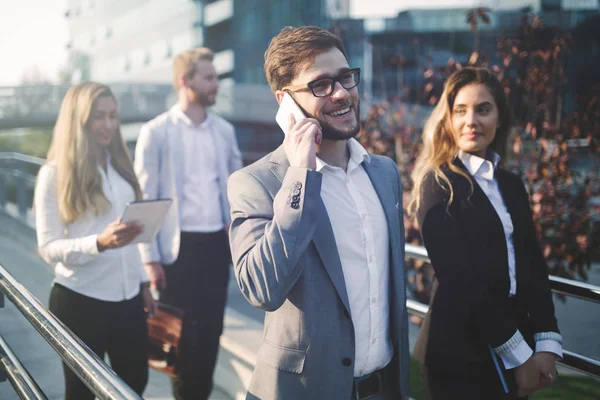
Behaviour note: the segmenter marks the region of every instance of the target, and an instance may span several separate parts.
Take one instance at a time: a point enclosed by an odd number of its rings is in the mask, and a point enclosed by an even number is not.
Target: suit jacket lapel
[[[471,211],[470,215],[472,220],[471,223],[487,227],[487,236],[493,235],[499,247],[498,251],[503,251],[497,257],[503,256],[505,260],[506,270],[499,271],[500,276],[508,278],[508,254],[505,242],[504,228],[500,218],[494,207],[488,197],[460,160],[456,157],[454,164],[463,169],[466,173],[470,175],[473,182],[473,194],[468,202],[464,207],[468,207]],[[495,176],[504,201],[510,215],[511,209],[507,200],[507,196],[502,184],[503,180],[500,176],[502,175],[502,171],[498,168],[495,172]],[[464,178],[458,178],[461,183],[461,194],[458,196],[463,202],[466,197],[465,193],[470,193],[469,183]]]
[[[516,211],[519,207],[518,199],[515,195],[513,191],[513,187],[507,179],[508,177],[505,171],[499,168],[496,171],[496,179],[505,204],[510,215],[512,220],[513,215],[517,215]],[[513,226],[515,226],[515,222],[513,219]]]
[[[320,196],[315,201],[318,201],[317,220],[317,226],[312,241],[334,286],[347,310],[350,310],[350,306],[345,283],[343,271],[333,232],[326,208]],[[270,168],[281,183],[288,169],[289,163],[282,145],[274,151],[270,159],[272,164]],[[280,189],[277,187],[275,193]]]
[[[177,171],[185,171],[185,156],[183,146],[183,141],[178,131],[174,125],[176,120],[174,116],[171,116],[167,122],[165,135],[169,148],[170,163],[172,168],[178,198],[182,198],[184,173],[177,173]]]
[[[460,187],[460,193],[456,196],[462,200],[468,203],[461,206],[465,207],[474,206],[473,209],[482,220],[487,220],[493,222],[502,229],[502,224],[491,202],[483,190],[458,157],[454,159],[454,164],[465,172],[471,177],[473,185],[473,194],[469,197],[471,191],[469,183],[461,177],[457,177]]]
[[[515,268],[515,272],[517,281],[521,280],[524,270],[519,267],[518,254],[521,248],[521,235],[523,231],[522,224],[523,223],[518,216],[522,216],[523,207],[518,196],[515,192],[515,187],[511,183],[510,179],[506,171],[498,168],[496,172],[496,177],[499,188],[506,207],[511,219],[513,226],[513,232],[512,241],[516,259]],[[519,289],[519,285],[517,285],[517,292]]]
[[[387,172],[381,167],[378,159],[372,157],[370,162],[363,162],[362,164],[369,177],[378,196],[384,211],[390,234],[390,244],[399,238],[394,237],[398,230],[392,229],[393,226],[398,224],[396,202],[396,197],[393,192],[394,187],[391,184],[392,180],[384,174]]]
[[[399,228],[401,221],[399,221],[398,207],[400,207],[400,201],[394,193],[393,178],[386,176],[387,170],[381,167],[379,160],[372,157],[370,162],[363,162],[362,164],[369,177],[381,203],[386,218],[389,236],[389,242],[390,266],[389,273],[390,301],[394,300],[394,296],[401,301],[405,298],[404,273],[404,238]]]

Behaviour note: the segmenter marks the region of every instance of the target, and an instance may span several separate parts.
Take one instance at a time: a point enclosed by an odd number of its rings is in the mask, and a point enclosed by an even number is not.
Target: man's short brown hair
[[[282,28],[281,32],[272,39],[265,53],[265,63],[264,67],[267,80],[273,92],[289,85],[302,68],[313,62],[316,56],[333,48],[338,48],[347,59],[347,55],[342,42],[337,36],[326,30],[316,26],[288,27]]]
[[[198,61],[203,60],[212,62],[214,58],[214,54],[211,49],[204,47],[199,47],[179,53],[173,60],[173,84],[175,89],[179,91],[180,85],[179,80],[181,76],[183,76],[188,79],[192,78],[196,71],[196,65]]]

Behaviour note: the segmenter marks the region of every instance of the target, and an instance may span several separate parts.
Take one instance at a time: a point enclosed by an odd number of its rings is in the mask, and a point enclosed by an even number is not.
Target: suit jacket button
[[[347,312],[349,311],[345,309],[344,312],[344,316],[348,318],[349,318],[351,317],[349,312]]]
[[[292,201],[294,202],[298,202],[300,200],[300,196],[299,195],[295,195],[292,197]]]
[[[299,203],[295,202],[292,202],[291,205],[292,208],[295,209],[299,209]]]
[[[350,366],[352,365],[352,361],[351,359],[346,357],[347,358],[343,358],[342,363],[345,366]]]
[[[300,182],[296,182],[293,184],[295,189],[300,189],[302,188],[302,184]]]

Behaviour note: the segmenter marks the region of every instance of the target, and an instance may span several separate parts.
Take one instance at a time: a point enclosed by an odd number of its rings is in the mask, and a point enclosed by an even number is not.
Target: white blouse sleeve
[[[49,165],[44,165],[39,172],[37,180],[34,198],[35,220],[39,254],[48,264],[64,263],[62,264],[80,265],[85,264],[94,259],[99,253],[97,246],[97,234],[77,238],[67,239],[65,233],[66,227],[59,215],[56,175],[56,168]]]

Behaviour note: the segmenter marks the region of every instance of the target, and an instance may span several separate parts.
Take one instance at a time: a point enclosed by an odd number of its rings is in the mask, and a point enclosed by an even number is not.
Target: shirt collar
[[[473,176],[479,176],[490,181],[494,179],[494,172],[497,167],[501,157],[496,152],[490,151],[488,154],[488,158],[485,159],[460,150],[459,149],[458,156],[459,158],[465,166],[469,173]]]
[[[349,150],[350,154],[350,158],[348,162],[347,173],[358,167],[363,161],[370,162],[372,157],[369,154],[356,139],[350,138],[347,142],[347,146]],[[318,157],[316,159],[316,171],[320,172],[323,168],[327,167],[334,168]]]
[[[191,120],[181,109],[178,104],[173,105],[171,108],[171,112],[176,122],[181,121],[189,127],[197,128],[211,125],[210,124],[212,119],[212,114],[206,110],[206,118],[199,126],[195,126]]]

